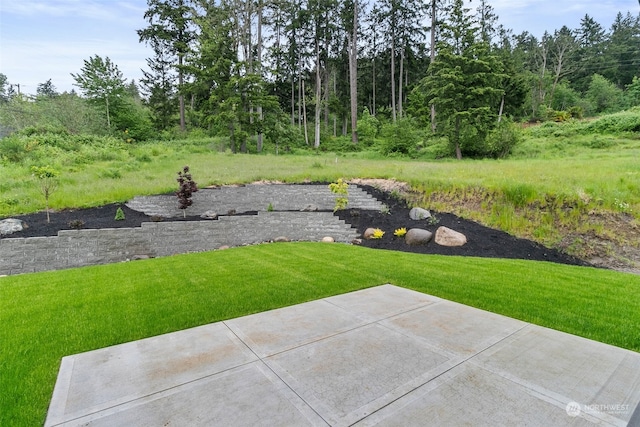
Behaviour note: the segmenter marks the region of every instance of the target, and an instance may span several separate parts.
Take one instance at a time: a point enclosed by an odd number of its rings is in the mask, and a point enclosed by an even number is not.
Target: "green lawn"
[[[340,244],[290,243],[263,245],[55,272],[38,273],[0,278],[0,426],[30,426],[43,424],[62,356],[107,346],[382,284],[390,283],[640,352],[640,276],[595,269],[538,262],[421,255],[370,249]]]

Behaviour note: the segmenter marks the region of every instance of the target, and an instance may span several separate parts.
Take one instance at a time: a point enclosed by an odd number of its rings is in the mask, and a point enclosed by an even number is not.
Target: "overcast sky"
[[[83,61],[96,54],[111,59],[123,73],[125,78],[139,80],[141,76],[140,69],[146,66],[145,58],[152,55],[150,49],[139,43],[136,30],[146,27],[143,15],[147,7],[147,0],[0,0],[0,72],[6,75],[10,83],[19,84],[22,92],[34,94],[38,84],[50,79],[59,92],[72,90],[74,81],[69,73],[78,73],[83,65]],[[565,24],[570,28],[577,28],[582,17],[587,13],[608,30],[618,12],[638,14],[640,10],[638,0],[593,0],[575,1],[541,0],[492,0],[491,4],[499,16],[499,22],[517,34],[525,30],[539,37],[546,31],[552,32]],[[475,8],[477,0],[470,5]]]

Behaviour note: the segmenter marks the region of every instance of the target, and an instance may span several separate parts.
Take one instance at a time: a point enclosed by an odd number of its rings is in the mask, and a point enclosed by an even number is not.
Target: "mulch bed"
[[[409,218],[409,209],[404,201],[394,198],[390,194],[369,186],[360,186],[390,208],[388,213],[355,209],[340,210],[335,214],[350,224],[361,234],[370,227],[383,229],[385,233],[381,239],[362,240],[362,246],[378,249],[419,253],[517,259],[547,261],[575,265],[590,265],[585,262],[553,249],[547,248],[530,240],[520,239],[498,230],[492,229],[449,213],[431,212],[437,219],[437,223],[429,224],[425,221],[414,221]],[[154,220],[147,215],[119,204],[110,204],[101,207],[50,212],[50,220],[48,224],[45,212],[12,217],[24,220],[28,225],[27,229],[3,238],[54,236],[61,230],[68,230],[80,225],[84,229],[139,227],[141,223]],[[404,243],[404,239],[393,236],[394,230],[403,227],[408,228],[423,228],[433,232],[440,226],[445,226],[466,235],[468,243],[461,247],[443,247],[432,242],[427,245],[411,246]],[[193,221],[202,219],[196,216],[187,216],[186,218],[164,219],[166,221]],[[115,221],[116,209],[121,206],[126,218],[120,221]]]

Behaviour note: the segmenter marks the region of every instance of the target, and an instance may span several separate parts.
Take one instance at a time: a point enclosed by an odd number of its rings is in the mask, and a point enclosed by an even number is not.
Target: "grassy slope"
[[[111,345],[386,283],[390,283],[640,352],[640,277],[616,272],[538,262],[432,256],[372,250],[353,246],[310,243],[264,245],[110,265],[0,278],[0,410],[0,425],[37,425],[43,422],[62,356]]]
[[[97,161],[72,167],[58,166],[62,172],[60,187],[52,194],[50,203],[53,208],[83,207],[128,200],[136,195],[170,192],[176,189],[176,172],[186,164],[190,166],[195,180],[201,185],[251,182],[256,180],[317,181],[333,181],[340,177],[395,178],[429,190],[446,191],[450,189],[481,188],[500,192],[518,185],[528,185],[534,187],[538,197],[550,194],[571,198],[586,196],[593,201],[595,206],[615,207],[615,199],[629,204],[630,211],[640,215],[640,141],[633,141],[631,149],[583,150],[571,157],[472,161],[421,161],[378,159],[366,159],[367,152],[338,157],[332,154],[275,156],[271,155],[235,155],[212,152],[201,146],[194,152],[173,152],[161,145],[149,144],[131,148],[133,153],[149,160],[137,163],[135,155],[119,161]],[[0,175],[4,176],[0,188],[0,217],[44,209],[44,201],[27,167],[0,164]]]

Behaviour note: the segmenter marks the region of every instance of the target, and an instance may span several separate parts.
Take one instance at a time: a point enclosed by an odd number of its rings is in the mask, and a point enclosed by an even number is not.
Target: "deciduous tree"
[[[84,65],[78,74],[71,74],[76,82],[74,85],[77,86],[86,97],[100,105],[104,105],[106,114],[108,128],[111,129],[111,114],[110,110],[117,106],[126,92],[126,81],[117,66],[107,57],[104,59],[98,55],[94,55],[88,60],[84,60]]]

